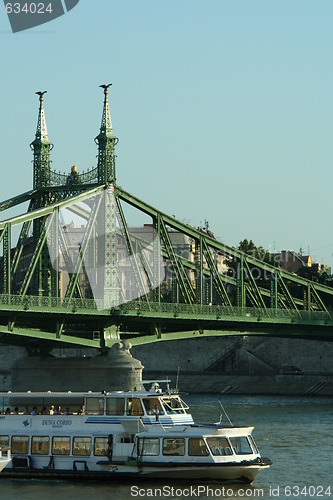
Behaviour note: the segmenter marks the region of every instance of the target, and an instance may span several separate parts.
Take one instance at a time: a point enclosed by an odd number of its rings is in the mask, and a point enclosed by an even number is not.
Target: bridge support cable
[[[292,296],[281,275],[279,277],[279,283],[280,287],[283,297],[285,300],[290,309],[294,310],[298,312],[298,316],[300,316],[299,311],[293,297]]]
[[[30,220],[25,222],[24,222],[21,230],[15,250],[12,261],[12,265],[11,272],[12,270],[12,275],[15,275],[17,270],[20,258],[28,237],[28,236],[32,221]]]
[[[312,300],[311,295],[311,287],[310,283],[307,285],[308,286],[303,288],[303,307],[305,311],[311,311],[311,304]]]
[[[194,291],[187,273],[184,268],[182,262],[176,255],[169,235],[167,230],[163,219],[161,217],[161,222],[160,226],[161,232],[161,238],[162,240],[173,270],[174,271],[177,285],[179,286],[182,297],[185,303],[190,304],[194,304],[195,300],[195,293]]]
[[[203,253],[207,264],[211,274],[212,282],[217,293],[221,301],[221,304],[226,306],[233,307],[222,280],[221,275],[218,270],[214,260],[210,249],[208,246],[206,241],[202,238],[203,249]]]
[[[21,286],[20,290],[20,294],[23,298],[27,293],[28,287],[32,282],[34,274],[36,268],[40,262],[40,258],[42,253],[45,248],[47,233],[49,229],[51,224],[48,224],[46,229],[46,219],[47,218],[43,217],[39,225],[39,237],[35,245],[33,254],[26,273]],[[54,211],[51,216],[50,222],[52,222],[56,213]]]
[[[126,220],[119,200],[115,194],[115,207],[118,217],[118,222],[120,226],[125,242],[132,270],[133,271],[139,296],[144,298],[147,304],[149,304],[149,298],[146,292],[146,288],[137,258],[141,259],[142,252],[136,252],[134,251],[130,235],[128,229]],[[141,260],[142,265],[141,266],[145,273],[148,284],[150,280],[145,266]]]
[[[59,224],[58,228],[59,246],[66,270],[69,276],[71,277],[73,273],[74,264],[70,256],[68,246],[62,226]],[[75,293],[79,296],[77,297],[83,298],[82,292],[78,282],[77,282],[76,286],[76,290]],[[56,264],[58,270],[59,272],[59,258]]]
[[[331,317],[331,315],[328,310],[324,303],[320,297],[314,285],[310,284],[311,295],[314,299],[314,300],[317,305],[319,309],[319,310],[324,311]]]
[[[145,247],[143,242],[136,239],[135,244],[139,254],[140,254],[140,260],[142,264],[148,285],[150,291],[155,290],[153,281],[153,277],[154,278],[158,276],[154,274],[153,268],[152,268],[148,259],[145,252]]]
[[[195,290],[196,296],[196,303],[202,305],[203,305],[203,283],[204,279],[203,268],[204,268],[203,263],[203,245],[202,243],[203,239],[200,234],[199,238],[195,239],[195,253],[196,275],[195,280],[196,286]]]
[[[259,308],[262,308],[266,309],[266,305],[260,292],[252,273],[252,271],[246,259],[244,259],[244,263],[247,271],[246,276],[248,280],[248,286],[247,288],[252,291],[251,292],[252,301],[254,301],[253,305]]]
[[[51,226],[49,233],[48,243],[51,247],[53,255],[59,256],[59,208],[56,208],[54,217],[55,221]],[[56,261],[57,266],[53,263],[49,266],[50,268],[51,293],[51,297],[58,301],[59,297],[59,282],[60,278],[59,267],[59,257]]]
[[[101,196],[96,196],[94,202],[90,217],[87,224],[83,237],[81,244],[80,252],[74,265],[73,273],[71,276],[66,290],[64,299],[65,303],[69,302],[73,298],[75,290],[77,289],[78,281],[80,274],[80,272],[83,268],[83,260],[87,250],[90,240],[92,234],[95,227],[96,222],[99,210],[103,197]]]
[[[271,309],[274,309],[276,313],[278,309],[278,277],[277,270],[273,270],[275,271],[271,273],[270,288],[270,305]]]
[[[159,305],[160,305],[161,301],[161,284],[162,280],[161,271],[161,267],[163,263],[161,258],[162,252],[160,237],[161,229],[160,219],[160,215],[158,213],[157,216],[153,217],[153,227],[158,238],[153,238],[153,275],[155,278],[157,286],[154,287],[153,294],[153,301]]]
[[[245,283],[245,290],[246,302],[247,306],[248,306],[248,302],[250,302],[252,306],[252,307],[257,308],[261,307],[259,306],[257,298],[253,292],[254,292],[252,287],[249,283]]]
[[[3,245],[3,270],[4,274],[3,281],[4,293],[8,295],[8,299],[10,304],[11,286],[11,224],[7,223],[4,230]]]
[[[237,307],[242,309],[247,306],[246,305],[246,293],[244,281],[244,256],[242,253],[240,256],[240,261],[237,266],[237,272],[236,270],[237,276],[236,280],[237,294]]]

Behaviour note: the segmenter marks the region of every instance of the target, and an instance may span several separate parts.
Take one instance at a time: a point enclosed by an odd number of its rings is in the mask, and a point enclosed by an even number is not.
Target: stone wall
[[[228,377],[235,376],[268,376],[273,377],[279,374],[280,368],[286,364],[294,365],[302,369],[306,376],[317,375],[328,376],[333,373],[332,359],[333,353],[333,343],[307,340],[243,336],[213,337],[204,335],[199,338],[174,341],[164,341],[133,347],[131,351],[132,356],[140,360],[145,368],[143,378],[147,378],[145,372],[154,372],[154,376],[163,377],[176,374],[179,369],[181,379],[186,376],[188,381],[193,380],[193,376],[199,376],[191,386],[191,392],[195,386],[204,390],[203,385],[207,384],[207,389],[214,387],[212,373],[206,369],[228,352],[233,352],[224,362],[214,369],[217,376],[227,376],[223,381],[224,386],[228,386]],[[98,351],[90,349],[62,349],[53,351],[54,357],[40,358],[33,356],[29,357],[23,348],[2,345],[0,349],[0,390],[77,390],[128,389],[130,384],[127,377],[116,364],[112,365],[107,356],[99,356]],[[281,390],[291,394],[288,384],[283,384]],[[246,390],[246,383],[236,384],[240,390]]]
[[[225,362],[225,371],[240,374],[251,374],[257,370],[255,361],[257,357],[259,369],[270,375],[274,370],[277,374],[283,365],[294,365],[302,369],[304,373],[327,374],[333,373],[333,342],[278,338],[256,337],[247,336],[241,337],[206,337],[201,338],[162,342],[139,346],[135,346],[131,349],[134,356],[141,360],[147,370],[159,370],[165,373],[179,369],[185,371],[204,371],[216,359],[230,349],[234,349],[236,354],[236,362],[232,368]],[[263,369],[265,363],[268,370]],[[246,352],[253,354],[249,357]]]

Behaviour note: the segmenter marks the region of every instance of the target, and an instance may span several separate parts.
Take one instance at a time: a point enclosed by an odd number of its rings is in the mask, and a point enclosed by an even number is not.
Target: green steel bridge
[[[0,223],[0,242],[2,246],[0,290],[0,340],[4,343],[23,345],[30,349],[46,352],[56,346],[83,346],[107,349],[123,337],[136,344],[206,335],[263,335],[324,340],[333,340],[333,288],[307,280],[285,270],[276,262],[272,264],[245,254],[217,240],[208,229],[197,229],[162,212],[124,190],[116,181],[115,148],[118,141],[112,126],[108,97],[108,85],[103,85],[104,99],[100,131],[95,140],[98,148],[97,167],[81,173],[74,165],[67,174],[51,170],[51,151],[53,146],[48,136],[43,102],[45,92],[39,92],[39,107],[36,134],[31,146],[33,153],[33,189],[0,203],[0,211],[22,211],[19,215],[3,217]],[[131,226],[129,214],[134,210],[146,222],[140,227]]]

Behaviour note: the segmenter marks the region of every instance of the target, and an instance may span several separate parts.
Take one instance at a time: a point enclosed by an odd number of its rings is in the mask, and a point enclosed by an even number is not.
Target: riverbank
[[[181,390],[190,393],[253,395],[333,396],[332,367],[333,343],[307,340],[243,336],[217,337],[205,336],[204,332],[202,337],[184,340],[170,341],[159,341],[151,344],[132,346],[131,355],[141,361],[144,367],[143,379],[172,377],[171,387],[175,387],[178,370],[180,375],[179,386]],[[55,349],[47,356],[29,355],[23,347],[1,346],[0,355],[0,387],[2,391],[29,390],[105,390],[118,389],[116,382],[123,389],[128,390],[127,380],[109,356],[101,356],[98,350],[80,348],[66,349]],[[279,375],[283,365],[293,365],[301,369],[304,375]],[[133,362],[130,358],[126,370],[130,370]]]
[[[181,392],[192,394],[202,393],[211,394],[231,395],[282,396],[302,396],[306,397],[319,396],[324,397],[333,396],[333,376],[309,375],[226,375],[214,373],[175,372],[163,373],[156,371],[145,371],[143,375],[144,380],[160,379],[166,377],[171,380],[170,387],[173,388],[178,387]]]

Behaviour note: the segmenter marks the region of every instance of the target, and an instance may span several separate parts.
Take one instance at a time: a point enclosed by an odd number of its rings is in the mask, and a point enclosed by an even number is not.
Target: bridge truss
[[[118,140],[113,132],[108,101],[108,86],[105,84],[101,128],[96,140],[98,147],[98,166],[85,173],[79,173],[74,165],[68,175],[50,171],[51,143],[48,138],[43,103],[44,92],[39,92],[40,103],[35,141],[31,144],[34,155],[34,185],[32,190],[1,203],[0,211],[6,212],[28,203],[27,211],[0,221],[0,241],[2,248],[0,291],[0,333],[2,341],[21,344],[40,350],[48,350],[57,345],[79,345],[106,349],[121,338],[129,338],[133,344],[170,339],[207,335],[256,334],[333,340],[333,288],[304,279],[281,268],[278,263],[272,264],[245,254],[219,241],[207,230],[194,228],[162,212],[124,190],[116,181],[115,166],[115,146]],[[145,224],[135,227],[129,220],[133,210]],[[75,220],[69,223],[69,216]]]

